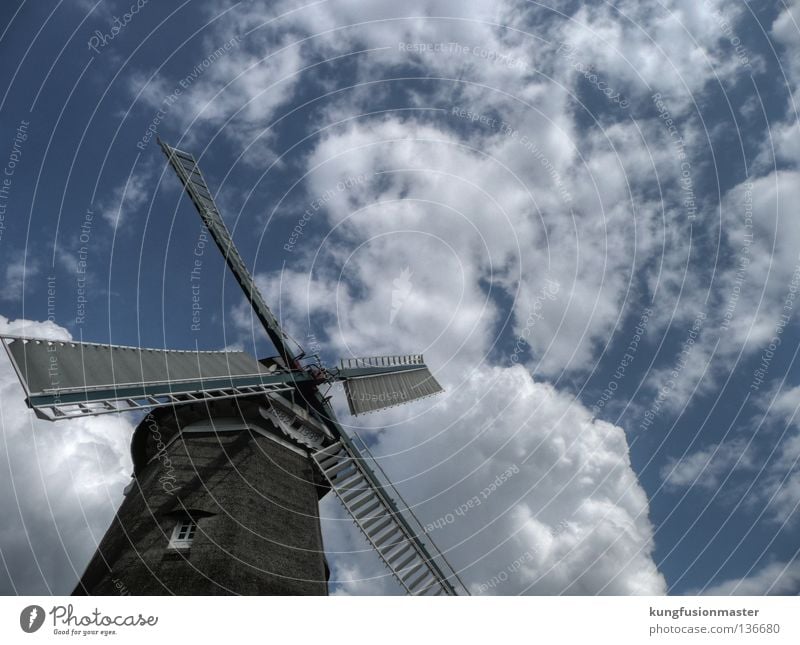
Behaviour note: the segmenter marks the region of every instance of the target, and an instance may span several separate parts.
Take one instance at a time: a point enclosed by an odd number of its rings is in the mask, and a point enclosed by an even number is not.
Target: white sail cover
[[[441,392],[442,388],[426,366],[421,366],[417,369],[352,378],[343,381],[351,414],[356,415],[395,406]]]
[[[81,342],[2,337],[17,370],[19,376],[28,393],[35,394],[50,391],[79,391],[103,387],[118,388],[128,384],[177,383],[186,381],[268,374],[270,370],[245,352],[164,350]]]

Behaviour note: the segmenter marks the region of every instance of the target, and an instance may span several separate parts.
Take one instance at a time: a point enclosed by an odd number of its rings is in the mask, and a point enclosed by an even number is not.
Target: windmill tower
[[[128,411],[147,411],[132,437],[133,476],[121,506],[74,592],[78,594],[326,594],[328,575],[319,523],[318,500],[332,490],[369,544],[409,595],[451,595],[468,591],[359,439],[350,437],[339,424],[323,390],[341,381],[352,414],[358,415],[432,395],[442,390],[419,355],[343,359],[336,369],[327,369],[316,359],[291,350],[289,339],[264,301],[237,250],[193,155],[159,143],[278,353],[260,361],[243,352],[178,351],[5,336],[0,337],[26,393],[26,401],[39,417],[50,421]]]

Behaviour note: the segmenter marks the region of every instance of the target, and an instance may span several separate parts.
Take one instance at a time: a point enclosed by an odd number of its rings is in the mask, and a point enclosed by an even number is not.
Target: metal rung
[[[419,570],[423,567],[423,563],[419,561],[419,563],[412,567],[402,572],[402,577],[404,582],[408,582],[412,577],[416,575]]]
[[[184,170],[189,174],[190,170],[197,169],[197,165],[194,159],[188,156],[184,153],[179,153],[173,149],[173,152],[178,159],[180,160],[180,164]]]
[[[421,575],[412,582],[408,582],[408,586],[411,591],[414,591],[427,577],[431,575],[429,571],[424,570]]]
[[[359,476],[362,474],[358,470],[350,465],[353,469],[347,468],[341,469],[336,475],[330,478],[331,480],[340,484],[346,482],[351,479],[355,476]]]
[[[351,512],[355,512],[360,508],[371,501],[375,501],[376,504],[380,505],[380,501],[376,499],[373,495],[367,495],[350,505]]]
[[[189,161],[193,164],[195,164],[195,160],[190,154],[183,151],[174,147],[170,148],[171,153],[180,158]]]
[[[205,197],[213,202],[213,197],[210,192],[205,182],[200,182],[193,180],[190,175],[189,181],[196,187],[201,196]]]
[[[412,595],[419,596],[431,597],[437,594],[431,592],[435,591],[437,587],[435,584],[435,580],[429,579],[420,587],[416,589]]]
[[[386,526],[380,526],[376,528],[371,531],[371,536],[376,546],[380,546],[376,543],[380,540],[384,540],[386,536],[391,534],[394,528],[399,528],[395,522],[393,526],[388,528],[388,530]],[[395,519],[390,516],[390,521]]]
[[[201,195],[197,194],[195,198],[200,204],[204,208],[209,212],[217,214],[218,212],[214,203],[213,200],[205,198]]]
[[[395,537],[399,537],[403,534],[395,526],[394,530],[391,530],[385,533],[383,537],[379,538],[374,541],[376,547],[380,548],[384,544],[391,538]]]
[[[388,516],[384,508],[384,512],[379,515],[374,515],[364,521],[360,523],[361,528],[366,531],[374,524],[382,519]],[[373,531],[368,531],[370,535],[374,533]],[[360,519],[356,517],[355,519]]]
[[[348,459],[342,461],[331,467],[323,470],[328,477],[333,477],[337,473],[349,467],[354,466],[353,462]]]
[[[429,581],[416,591],[415,590],[415,595],[421,596],[422,595],[432,596],[437,594],[432,594],[429,592],[437,590],[437,585],[435,584],[435,580],[431,579]]]
[[[323,455],[321,459],[318,462],[323,469],[326,469],[332,463],[337,462],[342,459],[342,455],[338,452],[328,455]]]
[[[357,481],[361,484],[364,480],[364,479],[359,470],[355,469],[352,473],[350,473],[343,477],[335,478],[329,478],[329,481],[336,486],[336,488],[341,490],[345,482],[353,483]],[[352,486],[347,486],[347,489],[352,488]]]
[[[354,516],[360,520],[368,519],[371,513],[382,506],[380,500],[373,498],[373,503]],[[352,511],[357,510],[357,506],[353,504]],[[369,501],[370,497],[366,500]]]
[[[197,177],[204,181],[204,179],[197,166],[193,163],[189,165],[181,163],[179,165],[181,170],[185,173],[187,179],[193,177]]]
[[[388,556],[386,561],[389,566],[394,567],[395,562],[397,562],[408,550],[412,548],[412,545],[409,543],[401,549],[396,552],[390,556]],[[397,546],[399,546],[396,544],[389,546],[389,551]],[[416,553],[412,553],[412,557],[416,556]],[[397,569],[401,569],[403,567],[396,567]],[[383,555],[388,555],[388,550],[387,552]]]
[[[342,501],[346,504],[362,495],[367,492],[372,492],[371,490],[366,488],[362,488],[358,489],[350,487],[350,488],[344,490],[352,490],[347,494],[341,497]]]
[[[344,478],[336,482],[336,490],[342,494],[354,492],[358,489],[359,491],[369,490],[373,490],[369,488],[369,483],[364,478],[360,471],[357,471],[359,476],[355,477],[355,478],[345,482]]]
[[[351,470],[343,470],[336,476],[332,477],[328,477],[329,481],[336,485],[337,490],[343,491],[352,489],[354,484],[359,481],[363,480],[362,474],[356,467]]]
[[[329,468],[334,464],[338,463],[340,459],[339,455],[335,455],[320,461],[319,465],[322,470],[325,470]]]
[[[341,451],[342,447],[341,443],[337,442],[322,449],[316,453],[315,457],[318,461],[323,460],[328,457],[334,456]]]
[[[365,527],[369,524],[371,525],[382,518],[382,517],[386,517],[385,521],[377,526],[370,530],[371,538],[376,536],[393,522],[393,519],[390,515],[389,517],[383,516],[377,516],[376,518],[368,520],[364,523]]]
[[[398,564],[395,568],[398,572],[402,572],[413,561],[418,558],[418,553],[412,553],[411,555]]]

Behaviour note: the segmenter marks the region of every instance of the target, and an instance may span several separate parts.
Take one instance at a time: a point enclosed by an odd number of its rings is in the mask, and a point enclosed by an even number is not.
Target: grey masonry
[[[258,397],[164,408],[149,413],[136,428],[132,441],[134,473],[121,507],[73,593],[77,595],[118,595],[121,583],[130,595],[167,595],[172,594],[327,595],[328,570],[324,554],[318,512],[318,501],[329,489],[306,451],[288,438],[262,413]],[[172,544],[177,524],[191,521],[196,526],[190,546],[176,549]]]

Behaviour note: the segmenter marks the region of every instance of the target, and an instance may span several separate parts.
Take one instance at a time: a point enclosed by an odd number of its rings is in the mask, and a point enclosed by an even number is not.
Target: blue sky
[[[215,248],[205,246],[199,220],[172,177],[151,132],[197,156],[242,254],[288,331],[302,344],[319,341],[326,362],[340,356],[423,351],[448,392],[443,397],[357,422],[425,523],[447,515],[512,464],[521,471],[488,502],[434,534],[475,590],[512,565],[513,575],[488,593],[797,593],[800,589],[797,534],[800,457],[797,272],[800,140],[796,109],[800,62],[797,3],[595,3],[457,2],[359,3],[144,3],[127,21],[128,2],[5,3],[1,9],[0,160],[10,181],[0,240],[0,330],[176,349],[240,347],[259,355],[272,353]],[[6,592],[65,592],[107,524],[125,482],[127,420],[90,422],[68,431],[5,417],[6,481],[18,484],[1,505],[19,519],[5,545]],[[369,554],[347,555],[364,547],[331,500],[324,501],[325,529],[337,592],[394,593]],[[18,473],[32,445],[43,463],[52,451],[68,449],[71,493],[38,481],[30,499],[50,501],[41,513],[18,510],[27,493]],[[191,269],[201,259],[200,324],[193,329]],[[24,416],[12,378],[3,381],[2,404]],[[27,566],[53,544],[56,552],[43,566]],[[24,532],[35,520],[40,528],[29,545]]]

